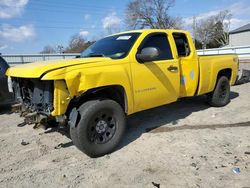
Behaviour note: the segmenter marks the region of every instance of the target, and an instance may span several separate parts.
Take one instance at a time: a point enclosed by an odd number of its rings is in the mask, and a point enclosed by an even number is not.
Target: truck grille
[[[41,112],[50,113],[53,109],[53,92],[54,90],[53,81],[42,81],[38,79],[30,79],[16,78],[12,78],[13,82],[13,87],[15,95],[17,102],[22,103],[24,108],[29,111],[32,112]]]

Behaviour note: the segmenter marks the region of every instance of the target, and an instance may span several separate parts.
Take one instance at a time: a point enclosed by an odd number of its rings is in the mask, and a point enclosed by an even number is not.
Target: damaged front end
[[[12,78],[12,86],[15,97],[17,104],[16,104],[12,106],[12,110],[15,112],[20,112],[22,117],[24,117],[24,123],[27,124],[44,124],[53,119],[51,115],[51,113],[54,109],[53,104],[54,86],[54,82],[52,81],[42,81],[38,79],[15,78]]]

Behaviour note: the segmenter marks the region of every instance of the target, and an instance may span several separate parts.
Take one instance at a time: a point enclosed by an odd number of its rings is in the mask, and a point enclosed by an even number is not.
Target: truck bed
[[[230,85],[234,85],[237,75],[238,58],[236,54],[228,54],[224,55],[220,54],[222,55],[204,55],[198,56],[200,73],[200,81],[198,90],[197,94],[200,95],[213,91],[214,88],[216,83],[217,76],[220,71],[220,70],[227,69],[231,69],[232,72],[230,81]]]

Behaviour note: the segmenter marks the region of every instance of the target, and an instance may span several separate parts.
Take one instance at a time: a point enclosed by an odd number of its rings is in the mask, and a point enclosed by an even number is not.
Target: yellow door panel
[[[192,40],[190,37],[188,37],[187,33],[179,32],[174,32],[172,35],[174,39],[177,52],[180,62],[180,93],[179,97],[183,97],[194,96],[198,86],[199,74],[199,64],[195,48],[193,45]]]
[[[162,61],[158,61],[145,63],[141,64],[137,62],[132,63],[132,72],[134,92],[135,105],[134,106],[135,111],[139,111],[147,109],[169,103],[176,101],[178,97],[179,93],[180,82],[179,71],[179,64],[178,60],[164,60]],[[177,70],[168,70],[169,66],[177,67]]]
[[[180,97],[194,96],[195,93],[198,85],[198,81],[199,79],[198,77],[199,73],[198,64],[198,60],[186,58],[181,58],[180,61],[180,74],[181,78],[180,89]]]

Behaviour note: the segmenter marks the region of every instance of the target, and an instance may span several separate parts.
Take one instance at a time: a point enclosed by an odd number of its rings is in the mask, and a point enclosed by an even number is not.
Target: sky
[[[5,54],[29,54],[38,53],[42,50],[44,46],[49,45],[55,46],[60,45],[66,46],[73,35],[80,35],[87,40],[95,40],[103,37],[108,34],[110,29],[120,31],[125,30],[124,18],[126,6],[131,0],[70,0],[41,0],[0,0],[0,53]],[[186,29],[190,29],[193,21],[193,17],[196,16],[197,20],[213,15],[222,10],[229,9],[233,15],[231,22],[231,30],[250,23],[250,0],[176,0],[174,6],[169,11],[170,16],[177,16],[183,18]]]

